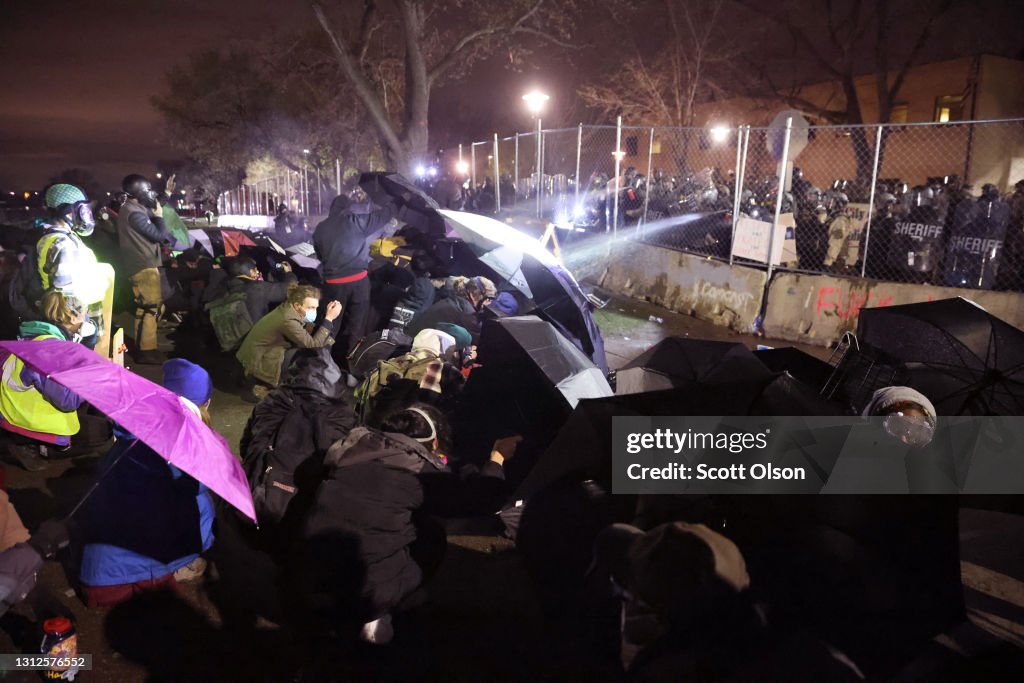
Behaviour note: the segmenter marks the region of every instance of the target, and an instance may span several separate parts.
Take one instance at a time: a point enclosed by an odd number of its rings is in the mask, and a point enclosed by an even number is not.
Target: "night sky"
[[[149,104],[149,98],[161,88],[164,72],[190,52],[277,30],[289,30],[306,21],[308,6],[296,0],[129,0],[95,0],[80,3],[69,0],[0,0],[0,188],[35,189],[64,168],[83,167],[92,171],[102,183],[115,186],[129,172],[153,173],[156,160],[181,157],[164,141],[161,117]]]
[[[182,157],[165,140],[162,121],[149,99],[163,88],[163,75],[192,52],[239,42],[270,40],[312,25],[312,14],[305,0],[91,0],[0,0],[0,188],[19,190],[41,189],[50,177],[67,168],[80,167],[91,171],[101,183],[113,187],[129,172],[154,173],[156,161]],[[553,94],[545,124],[574,126],[581,114],[573,90],[585,76],[579,66],[596,67],[598,57],[616,53],[602,47],[598,39],[577,65],[544,58],[543,50],[535,54],[534,62],[516,71],[506,69],[500,54],[480,65],[468,80],[436,89],[432,107],[432,135],[435,146],[451,143],[453,134],[483,139],[495,130],[505,134],[531,126],[518,97],[529,88],[538,85]],[[931,42],[926,58],[934,59],[982,51],[1020,57],[1022,5],[1015,2],[966,3],[945,22],[952,30]],[[641,37],[652,29],[642,21],[636,27]]]

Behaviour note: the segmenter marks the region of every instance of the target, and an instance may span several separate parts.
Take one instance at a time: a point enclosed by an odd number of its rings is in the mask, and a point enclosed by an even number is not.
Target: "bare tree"
[[[910,69],[918,63],[938,24],[958,0],[830,0],[808,12],[808,3],[788,2],[762,3],[757,0],[736,0],[742,5],[778,28],[778,34],[788,37],[786,63],[800,66],[791,71],[800,75],[802,83],[779,83],[777,65],[764,61],[755,67],[764,86],[759,95],[780,99],[829,123],[854,125],[866,123],[856,84],[858,76],[869,73],[875,77],[875,97],[879,122],[888,122]],[[862,181],[870,177],[874,151],[864,128],[851,128],[850,135],[857,161],[857,178]],[[828,102],[812,101],[801,95],[800,85],[828,80],[837,84],[842,96]]]
[[[649,43],[642,50],[634,38],[631,49],[632,55],[618,69],[602,78],[599,83],[585,85],[577,91],[586,104],[609,115],[620,114],[626,119],[647,124],[682,126],[694,126],[695,106],[702,101],[715,97],[727,97],[735,93],[732,83],[736,76],[734,66],[740,51],[730,39],[722,24],[724,0],[663,0],[659,9],[663,9],[668,20],[669,34],[652,56]]]
[[[329,14],[323,1],[311,0],[310,5],[329,43],[341,76],[363,107],[377,133],[391,167],[408,173],[428,150],[428,125],[431,91],[445,79],[458,76],[478,60],[502,48],[517,53],[531,40],[568,48],[578,4],[585,0],[506,0],[500,3],[460,0],[365,0],[358,12],[341,5]]]

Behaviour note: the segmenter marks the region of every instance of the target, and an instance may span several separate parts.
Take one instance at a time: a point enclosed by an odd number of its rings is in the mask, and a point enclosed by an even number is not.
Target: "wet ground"
[[[420,606],[396,618],[396,642],[385,648],[364,647],[338,654],[326,678],[336,680],[532,681],[601,678],[574,665],[567,667],[551,657],[551,643],[561,635],[546,632],[521,561],[511,544],[493,528],[477,523],[472,534],[450,533],[449,553]],[[289,681],[306,665],[289,633],[269,623],[260,623],[254,632],[225,628],[212,598],[216,589],[205,581],[184,585],[180,597],[160,596],[109,610],[87,610],[72,589],[74,570],[50,561],[40,576],[40,584],[54,593],[74,614],[79,636],[79,652],[93,654],[93,671],[80,673],[81,681],[193,680],[198,681]],[[1024,555],[1024,517],[969,508],[961,513],[962,569],[971,623],[941,638],[917,669],[918,680],[1022,680],[1024,667]],[[742,335],[640,302],[614,299],[595,315],[605,335],[610,367],[618,367],[667,335],[722,340],[771,345],[772,341]],[[39,475],[8,466],[5,479],[11,497],[30,529],[46,518],[64,515],[90,484],[95,472],[95,457],[56,462]],[[171,350],[167,332],[178,338],[177,353],[210,367],[218,388],[211,409],[214,425],[235,448],[252,408],[231,391],[228,365],[207,350],[203,342],[185,330],[164,330],[164,345]],[[39,645],[28,623],[31,613],[22,605],[0,622],[0,652],[28,652]],[[137,366],[136,372],[158,381],[159,366]],[[7,674],[6,680],[40,680],[35,673]],[[827,359],[828,349],[806,346],[806,351]],[[649,321],[651,315],[664,319],[662,323]]]

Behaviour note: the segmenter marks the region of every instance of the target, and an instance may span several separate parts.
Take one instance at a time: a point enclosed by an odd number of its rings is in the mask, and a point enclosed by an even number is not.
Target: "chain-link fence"
[[[529,214],[555,224],[563,243],[634,227],[638,240],[755,267],[866,277],[892,281],[987,289],[1024,289],[1024,119],[999,121],[859,126],[814,126],[807,128],[673,128],[621,126],[581,126],[571,129],[535,131],[461,147],[474,152],[464,175],[472,210],[484,212],[510,211]]]

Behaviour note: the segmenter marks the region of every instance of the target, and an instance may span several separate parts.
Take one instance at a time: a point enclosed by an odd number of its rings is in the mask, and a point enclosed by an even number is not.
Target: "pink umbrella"
[[[55,340],[1,341],[0,348],[13,354],[66,388],[76,393],[181,470],[198,480],[255,522],[256,518],[248,482],[240,463],[232,453],[225,439],[210,429],[170,391],[111,362],[77,343]]]

